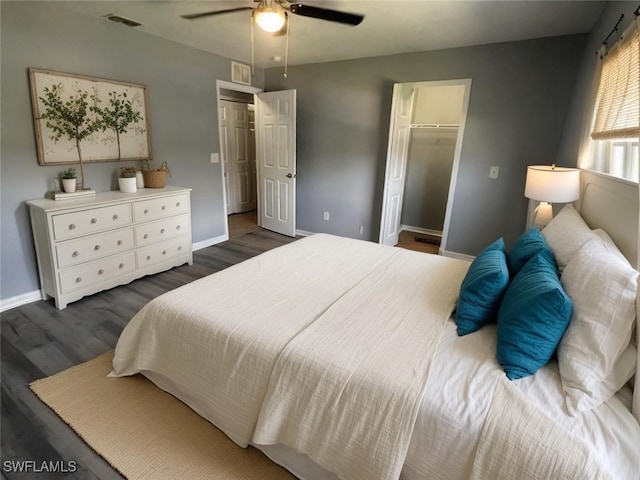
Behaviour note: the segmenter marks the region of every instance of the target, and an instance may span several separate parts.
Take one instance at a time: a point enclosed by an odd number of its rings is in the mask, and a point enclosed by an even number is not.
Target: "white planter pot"
[[[137,191],[137,184],[136,177],[132,177],[130,178],[119,178],[118,180],[119,184],[119,188],[121,192],[129,193],[133,193]]]
[[[63,177],[62,181],[62,185],[64,192],[68,193],[72,193],[76,191],[76,186],[77,180],[76,178],[68,179],[64,179]]]

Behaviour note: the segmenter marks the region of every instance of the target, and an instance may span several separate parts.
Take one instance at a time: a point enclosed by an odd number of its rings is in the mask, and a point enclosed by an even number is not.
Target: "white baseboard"
[[[442,231],[441,231],[414,226],[401,224],[400,227],[400,231],[404,230],[416,233],[420,233],[433,236],[442,237]]]
[[[4,311],[30,303],[41,300],[42,299],[41,290],[34,290],[36,291],[29,292],[5,299],[0,300],[0,312],[4,312]]]
[[[445,250],[441,249],[440,248],[439,253],[442,256],[460,259],[464,260],[473,261],[475,257],[473,256]]]
[[[296,233],[295,231],[296,236],[302,236],[304,237],[314,235],[314,232],[312,232],[301,230],[296,229]]]
[[[229,239],[228,235],[221,235],[216,237],[215,237],[196,242],[192,244],[192,250],[195,251],[201,249],[218,244],[225,241]]]

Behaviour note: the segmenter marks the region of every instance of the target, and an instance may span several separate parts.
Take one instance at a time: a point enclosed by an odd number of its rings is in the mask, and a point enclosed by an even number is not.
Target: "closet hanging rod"
[[[433,123],[435,124],[411,124],[410,128],[459,128],[459,124],[437,124]]]

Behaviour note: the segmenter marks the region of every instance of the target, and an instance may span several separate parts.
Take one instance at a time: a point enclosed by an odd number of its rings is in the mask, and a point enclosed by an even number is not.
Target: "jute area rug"
[[[59,416],[95,451],[115,469],[130,480],[190,479],[251,480],[295,480],[294,476],[271,461],[255,448],[241,449],[215,427],[174,397],[158,388],[141,375],[123,378],[106,378],[111,369],[113,352],[109,352],[92,360],[31,384],[32,391]]]

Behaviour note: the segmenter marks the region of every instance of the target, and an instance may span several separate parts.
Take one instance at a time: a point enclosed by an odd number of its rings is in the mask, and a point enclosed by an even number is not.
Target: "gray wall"
[[[472,78],[472,83],[468,114],[446,250],[473,255],[501,235],[510,246],[525,228],[527,203],[523,193],[527,165],[553,162],[556,158],[586,36],[576,35],[464,48],[290,67],[285,80],[281,68],[265,70],[266,90],[296,89],[298,94],[297,191],[297,227],[303,230],[332,233],[358,238],[358,226],[364,225],[364,239],[378,240],[393,83]],[[491,165],[500,166],[500,179],[490,181],[488,174]],[[331,211],[331,221],[323,221],[323,211]]]
[[[144,84],[148,87],[153,156],[156,162],[167,161],[173,174],[168,183],[192,188],[192,209],[193,241],[197,242],[224,235],[225,226],[220,164],[209,164],[209,153],[219,151],[216,93],[216,79],[230,80],[231,60],[157,38],[115,23],[82,15],[65,10],[62,2],[1,2],[1,10],[1,195],[1,268],[0,299],[6,299],[39,289],[36,261],[27,208],[24,201],[43,197],[50,187],[51,180],[62,170],[62,166],[39,166],[37,160],[27,72],[28,66]],[[112,178],[119,164],[109,162],[85,164],[87,186],[99,191],[118,189]],[[259,70],[255,78],[262,87],[263,73]]]

